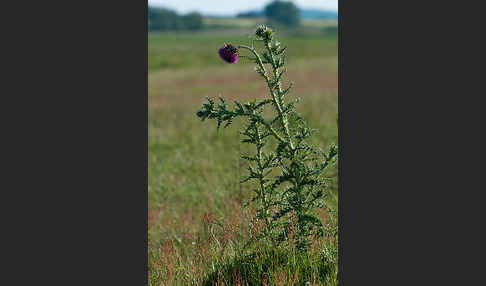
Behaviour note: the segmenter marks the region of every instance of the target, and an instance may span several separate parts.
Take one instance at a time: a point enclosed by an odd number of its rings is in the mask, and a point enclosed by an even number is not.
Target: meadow
[[[249,44],[249,36],[254,27],[245,27],[197,33],[165,33],[149,34],[149,95],[149,144],[148,148],[149,252],[149,285],[337,285],[337,235],[330,235],[316,241],[308,255],[301,257],[256,246],[249,255],[243,246],[248,239],[249,226],[254,216],[254,207],[242,207],[250,198],[250,184],[240,182],[247,172],[245,162],[239,157],[249,151],[249,146],[240,143],[238,132],[241,123],[236,120],[231,128],[216,130],[215,125],[200,121],[195,114],[207,96],[215,98],[220,95],[226,99],[237,99],[241,102],[268,96],[265,83],[253,69],[254,65],[242,59],[236,64],[226,64],[218,57],[217,50],[225,42]],[[289,98],[300,97],[303,101],[296,107],[299,112],[318,133],[312,138],[314,143],[326,150],[331,143],[338,143],[337,109],[337,35],[333,33],[296,31],[283,33],[278,37],[282,44],[288,46],[288,72],[284,81],[292,80],[295,86]],[[337,164],[325,173],[331,178],[326,201],[328,207],[319,214],[330,228],[337,228]]]

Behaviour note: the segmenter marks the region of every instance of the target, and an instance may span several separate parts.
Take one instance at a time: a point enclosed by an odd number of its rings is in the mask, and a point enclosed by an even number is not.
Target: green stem
[[[269,131],[273,134],[276,139],[283,143],[287,142],[272,128],[268,122],[263,121],[262,124],[269,129]]]
[[[287,143],[289,143],[291,149],[294,150],[294,146],[289,133],[287,117],[283,113],[283,111],[281,107],[280,100],[277,99],[273,90],[271,81],[264,66],[262,61],[258,53],[253,48],[243,45],[239,45],[238,48],[243,48],[248,50],[253,53],[256,58],[257,63],[262,71],[264,77],[266,81],[272,97],[272,99],[277,110],[279,116],[281,120],[282,126],[284,127],[285,135],[287,139]],[[278,72],[278,69],[275,70],[275,64],[273,54],[269,48],[268,41],[266,44],[271,56],[272,62],[272,66],[274,73],[276,79],[275,72]],[[280,83],[279,81],[278,85],[280,94],[281,92]],[[269,131],[273,133],[272,130]]]
[[[280,79],[276,84],[278,89],[278,104],[277,106],[278,110],[285,132],[286,137],[290,144],[291,149],[294,150],[294,146],[291,138],[288,126],[288,121],[287,117],[283,112],[281,105],[283,104],[282,99],[282,92]],[[278,67],[276,64],[273,52],[270,47],[270,43],[269,41],[265,41],[265,47],[266,47],[269,54],[272,62],[271,61],[273,72],[274,79],[275,81],[278,77],[279,73]]]
[[[257,125],[256,123],[254,129],[257,139],[258,143],[256,147],[257,149],[257,159],[258,167],[260,175],[259,179],[260,189],[260,194],[263,211],[263,215],[265,220],[266,226],[265,225],[267,235],[272,228],[272,226],[269,217],[268,201],[267,201],[265,189],[263,176],[264,170],[262,160],[262,145],[261,136]]]
[[[283,143],[287,143],[272,127],[270,124],[271,123],[266,122],[263,118],[259,116],[255,116],[255,114],[253,113],[247,112],[242,115],[250,117],[255,118],[267,128],[277,140]],[[232,114],[237,115],[236,113],[232,113]]]

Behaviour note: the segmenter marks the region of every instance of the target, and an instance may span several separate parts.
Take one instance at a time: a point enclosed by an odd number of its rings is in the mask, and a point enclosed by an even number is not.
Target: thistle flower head
[[[224,46],[219,49],[218,52],[221,58],[225,61],[231,64],[237,63],[238,59],[238,49],[230,43],[224,43]]]

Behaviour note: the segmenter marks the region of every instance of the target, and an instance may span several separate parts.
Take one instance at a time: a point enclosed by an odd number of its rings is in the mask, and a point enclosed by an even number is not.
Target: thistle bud
[[[272,29],[271,29],[264,25],[259,25],[255,33],[258,38],[261,38],[267,41],[271,40],[273,32]]]
[[[221,58],[225,61],[231,64],[237,63],[238,59],[238,49],[235,47],[230,43],[224,43],[224,47],[220,48],[218,52]]]

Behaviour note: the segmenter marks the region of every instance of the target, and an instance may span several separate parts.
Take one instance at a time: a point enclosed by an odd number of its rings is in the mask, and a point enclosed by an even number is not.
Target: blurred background
[[[287,46],[288,72],[284,77],[284,88],[290,80],[294,82],[294,87],[287,100],[299,97],[303,100],[297,107],[298,112],[319,132],[313,137],[313,143],[327,150],[331,143],[338,143],[337,115],[338,59],[337,15],[338,0],[321,1],[303,0],[296,1],[222,0],[191,1],[185,0],[149,0],[148,21],[149,32],[148,43],[149,163],[149,279],[153,285],[158,285],[170,271],[165,268],[171,255],[162,251],[167,242],[177,249],[178,261],[174,267],[180,274],[191,273],[197,251],[194,244],[207,234],[204,218],[210,217],[226,222],[244,221],[241,206],[249,197],[251,186],[238,183],[246,175],[247,167],[240,156],[251,151],[247,145],[241,145],[238,133],[241,123],[237,121],[229,128],[217,131],[215,122],[202,122],[194,115],[207,96],[215,98],[219,95],[227,99],[237,99],[241,102],[246,102],[254,98],[262,99],[268,95],[265,81],[254,71],[253,64],[240,57],[238,64],[228,64],[220,59],[217,51],[226,41],[235,44],[248,44],[258,24],[266,24],[276,31],[276,36],[283,46]],[[328,204],[337,210],[337,165],[328,171],[327,176],[333,178]]]

